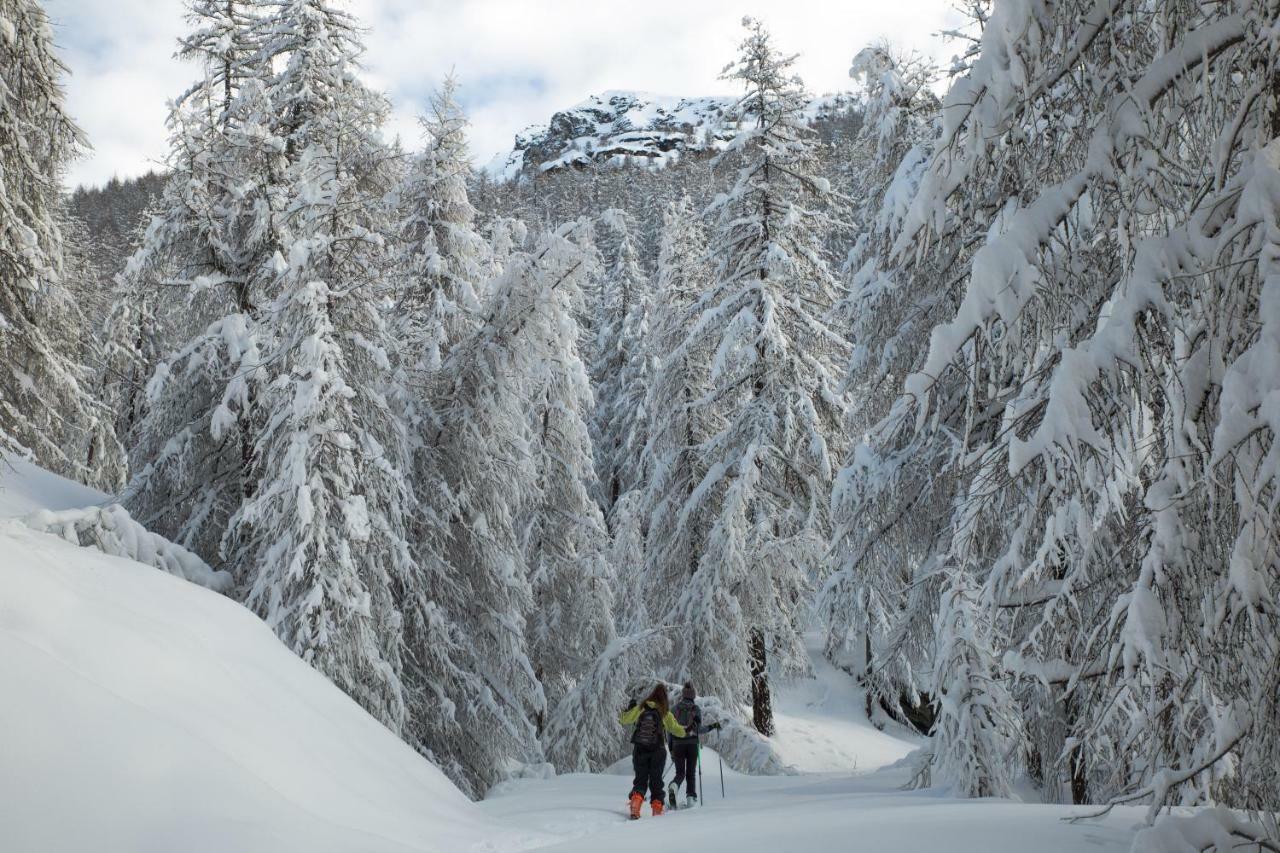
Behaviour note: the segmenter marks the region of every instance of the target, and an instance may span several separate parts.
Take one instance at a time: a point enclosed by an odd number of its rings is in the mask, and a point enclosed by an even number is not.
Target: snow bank
[[[741,772],[756,775],[795,775],[798,771],[784,761],[775,748],[775,744],[725,709],[721,701],[714,697],[699,697],[697,701],[702,711],[704,724],[720,723],[721,729],[710,732],[703,736],[703,742],[713,749],[731,767]],[[680,695],[677,687],[674,695]]]
[[[441,774],[277,641],[260,619],[229,599],[132,561],[77,547],[11,520],[0,520],[0,670],[0,820],[6,853],[181,851],[188,853],[328,851],[464,851],[496,838],[481,827],[479,812]]]
[[[1260,827],[1251,824],[1230,810],[1222,808],[1206,808],[1190,814],[1167,814],[1160,817],[1154,826],[1143,829],[1135,837],[1130,853],[1201,853],[1212,850],[1227,851],[1238,849],[1263,849],[1247,842],[1266,838],[1265,831]]]
[[[29,462],[11,454],[0,453],[0,518],[21,518],[40,510],[58,511],[104,504],[112,500],[111,496],[49,472]]]

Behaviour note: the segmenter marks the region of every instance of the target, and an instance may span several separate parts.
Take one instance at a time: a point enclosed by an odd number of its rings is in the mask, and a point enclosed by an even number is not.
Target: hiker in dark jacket
[[[697,801],[696,777],[699,754],[699,736],[719,727],[719,723],[707,726],[702,725],[701,711],[696,702],[696,692],[691,682],[686,682],[683,686],[681,698],[675,708],[673,715],[687,733],[685,737],[670,736],[671,752],[676,772],[670,788],[670,798],[673,808],[676,804],[677,793],[682,781],[686,786],[686,805],[695,805]]]
[[[630,800],[630,819],[639,819],[646,790],[650,791],[652,815],[657,816],[663,814],[663,775],[666,759],[663,731],[682,738],[687,736],[686,731],[670,713],[667,690],[664,684],[658,683],[644,702],[631,705],[620,714],[619,721],[622,725],[635,725],[631,740],[633,747],[633,767],[635,774]]]

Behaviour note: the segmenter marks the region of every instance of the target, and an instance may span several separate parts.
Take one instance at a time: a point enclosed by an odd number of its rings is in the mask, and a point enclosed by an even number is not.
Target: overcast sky
[[[820,94],[849,87],[847,72],[851,56],[867,42],[883,39],[947,60],[957,49],[935,35],[959,21],[948,0],[682,0],[650,3],[620,0],[351,0],[350,6],[369,28],[364,64],[366,80],[390,95],[396,110],[388,135],[400,135],[414,148],[418,138],[415,115],[423,110],[429,93],[452,67],[461,80],[461,99],[471,118],[474,155],[481,164],[510,145],[514,133],[606,88],[693,96],[727,92],[717,74],[734,56],[744,13],[763,18],[783,49],[801,54],[797,69],[810,89]],[[167,102],[195,77],[195,68],[173,59],[176,38],[184,29],[182,0],[45,0],[61,52],[72,73],[67,83],[70,111],[86,131],[94,150],[74,166],[69,180],[74,183],[101,183],[113,175],[132,176],[158,165],[165,152]]]

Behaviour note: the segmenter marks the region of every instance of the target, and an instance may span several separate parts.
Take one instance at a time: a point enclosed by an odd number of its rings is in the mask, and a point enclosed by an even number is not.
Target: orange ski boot
[[[644,800],[643,794],[633,792],[630,797],[630,813],[629,818],[632,820],[638,820],[641,815],[641,810]]]
[[[654,817],[663,815],[664,805],[663,800],[656,799],[651,800],[651,810]]]

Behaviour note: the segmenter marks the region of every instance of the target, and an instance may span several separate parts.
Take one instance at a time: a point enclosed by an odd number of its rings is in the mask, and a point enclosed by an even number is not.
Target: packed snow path
[[[1066,853],[1128,851],[1142,811],[1122,809],[1103,821],[1073,824],[1061,820],[1075,810],[1064,807],[989,800],[953,800],[933,790],[905,791],[899,789],[910,773],[901,767],[862,775],[828,773],[781,777],[745,777],[725,770],[726,798],[721,798],[716,757],[705,755],[706,806],[651,817],[647,805],[639,822],[624,819],[627,776],[574,774],[546,780],[521,780],[504,784],[480,805],[483,811],[508,828],[527,832],[528,847],[560,851],[622,853],[671,849],[757,853],[859,853]]]

